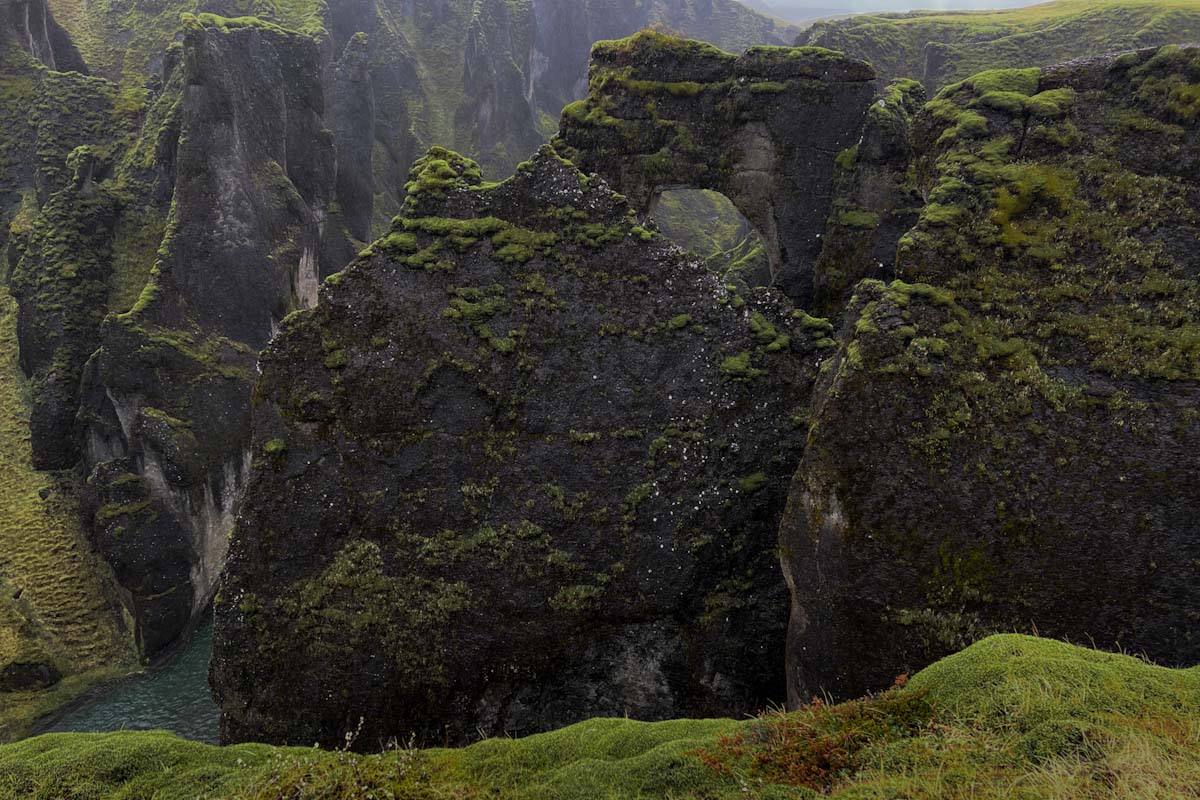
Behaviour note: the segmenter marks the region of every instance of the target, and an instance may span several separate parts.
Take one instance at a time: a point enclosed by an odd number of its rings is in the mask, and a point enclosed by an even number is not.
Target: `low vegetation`
[[[243,800],[290,798],[662,798],[995,798],[1188,798],[1200,782],[1200,668],[1173,671],[1131,657],[1018,635],[999,635],[986,639],[875,696],[834,705],[818,699],[796,712],[769,712],[751,720],[679,720],[652,724],[601,718],[525,739],[489,739],[459,750],[392,747],[377,755],[252,745],[219,748],[186,742],[164,732],[49,735],[0,748],[0,795],[16,800],[27,798],[237,798]]]
[[[803,42],[832,48],[871,62],[879,72],[881,84],[898,77],[919,78],[931,91],[987,69],[1044,66],[1090,55],[1200,40],[1200,0],[1060,0],[1022,8],[973,12],[915,12],[910,14],[864,15],[814,25],[801,37]]]
[[[117,621],[98,559],[90,552],[82,537],[70,480],[32,469],[28,422],[29,402],[26,385],[17,363],[15,304],[4,287],[0,287],[0,526],[0,675],[15,664],[44,664],[66,677],[49,690],[4,691],[0,687],[0,742],[26,735],[34,719],[100,680],[132,665],[132,647],[117,629]]]

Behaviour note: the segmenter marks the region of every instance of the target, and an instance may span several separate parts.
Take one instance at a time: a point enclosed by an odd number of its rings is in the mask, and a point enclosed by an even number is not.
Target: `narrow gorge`
[[[1195,782],[1200,624],[1200,8],[1195,0],[1065,0],[1004,11],[853,15],[800,28],[732,0],[186,0],[0,0],[0,743],[0,796],[121,797],[946,797],[989,774],[986,796],[1137,797],[1151,783],[1181,799]],[[45,732],[156,726],[156,720],[220,748],[152,732],[24,738]]]

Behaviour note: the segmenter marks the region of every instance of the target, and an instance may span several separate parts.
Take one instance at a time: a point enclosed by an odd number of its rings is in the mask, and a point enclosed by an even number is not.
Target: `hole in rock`
[[[651,202],[650,215],[662,233],[682,247],[702,257],[709,268],[728,279],[752,285],[769,284],[769,262],[764,240],[749,220],[744,217],[726,196],[716,191],[689,188],[664,190]]]

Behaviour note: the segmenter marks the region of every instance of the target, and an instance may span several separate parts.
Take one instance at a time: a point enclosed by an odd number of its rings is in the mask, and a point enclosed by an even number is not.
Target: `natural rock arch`
[[[564,109],[557,146],[586,172],[596,172],[614,184],[641,212],[651,211],[661,191],[680,188],[712,189],[726,195],[759,232],[767,246],[769,269],[756,282],[778,286],[796,301],[807,306],[813,294],[813,274],[831,204],[830,186],[837,155],[857,141],[874,92],[874,70],[867,64],[821,48],[754,47],[738,57],[706,44],[647,31],[625,40],[598,43],[593,49],[588,98]]]

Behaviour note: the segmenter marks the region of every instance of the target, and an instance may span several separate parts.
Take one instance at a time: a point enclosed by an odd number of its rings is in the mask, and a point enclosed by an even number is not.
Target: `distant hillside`
[[[817,23],[801,36],[798,43],[828,47],[871,62],[877,68],[881,85],[897,77],[917,78],[931,91],[986,69],[1044,66],[1098,53],[1112,52],[1200,40],[1200,0],[1061,0],[1030,7],[999,11],[967,12],[915,12],[908,14],[862,15],[830,22]]]
[[[402,0],[331,3],[320,0],[168,0],[117,5],[76,0],[48,0],[49,9],[74,42],[91,72],[126,86],[139,86],[161,71],[165,45],[178,38],[180,13],[210,12],[232,18],[247,14],[317,38],[327,63],[338,58],[358,31],[366,34],[377,124],[373,160],[381,227],[394,215],[410,162],[429,145],[446,145],[475,156],[489,173],[506,174],[556,128],[560,109],[585,94],[588,55],[593,41],[623,37],[652,24],[738,52],[756,44],[791,44],[800,31],[776,19],[766,17],[733,0],[615,0],[529,0],[525,2],[454,0],[420,3]]]

